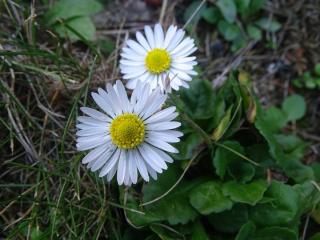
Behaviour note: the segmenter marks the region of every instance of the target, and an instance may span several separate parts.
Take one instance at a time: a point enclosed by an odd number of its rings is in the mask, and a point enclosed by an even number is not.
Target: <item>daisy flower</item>
[[[168,76],[170,80],[170,87],[175,90],[178,90],[180,86],[188,88],[188,81],[192,80],[191,76],[197,74],[193,69],[196,64],[197,64],[195,56],[189,56],[198,49],[195,47],[194,40],[189,37],[184,38],[185,34],[185,30],[179,29],[175,26],[171,25],[165,34],[160,24],[156,24],[153,31],[150,26],[145,26],[144,30],[145,36],[140,32],[136,33],[136,41],[132,40],[128,40],[126,43],[127,46],[122,49],[120,64],[120,69],[124,79],[128,80],[127,85],[126,86],[130,89],[134,89],[138,81],[149,82],[153,90],[157,85],[163,90],[163,82]]]
[[[115,85],[108,84],[105,90],[99,88],[97,93],[93,92],[92,96],[95,102],[103,112],[87,107],[82,107],[81,111],[88,116],[78,116],[77,133],[77,142],[76,146],[79,151],[85,151],[90,150],[88,154],[83,158],[82,163],[87,164],[87,168],[94,172],[99,170],[99,177],[106,177],[109,182],[117,173],[117,180],[119,185],[124,184],[128,186],[137,183],[138,172],[145,181],[149,181],[149,176],[157,180],[157,173],[162,173],[173,160],[166,152],[175,153],[179,152],[169,143],[179,142],[182,135],[179,131],[173,130],[181,125],[180,123],[172,120],[177,117],[176,108],[172,106],[165,109],[161,109],[166,99],[165,95],[161,93],[159,88],[151,90],[150,85],[138,82],[136,87],[129,99],[121,81],[117,81]]]

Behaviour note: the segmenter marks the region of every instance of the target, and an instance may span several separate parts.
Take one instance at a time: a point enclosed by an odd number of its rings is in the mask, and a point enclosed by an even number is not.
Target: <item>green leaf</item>
[[[279,109],[275,107],[270,107],[264,112],[264,116],[263,117],[265,122],[268,123],[268,128],[267,126],[268,131],[273,132],[277,132],[281,130],[287,123],[287,117],[285,113]],[[271,123],[273,124],[270,124]]]
[[[296,95],[292,95],[286,98],[283,103],[282,106],[283,111],[287,114],[287,117],[288,121],[293,121],[301,119],[304,116],[306,112],[306,104],[304,99],[302,96],[295,94]]]
[[[212,24],[214,24],[218,22],[221,18],[221,14],[218,8],[214,7],[209,7],[203,11],[202,17],[208,22]]]
[[[158,237],[162,240],[173,240],[178,239],[182,236],[172,231],[168,231],[168,229],[163,227],[164,226],[155,225],[151,225],[150,228],[153,232],[157,234]]]
[[[63,23],[69,26],[82,36],[84,39],[89,40],[93,40],[95,35],[96,30],[94,25],[89,17],[79,17],[71,19]],[[79,40],[80,38],[75,33],[71,31],[62,24],[55,26],[55,29],[60,36],[63,37],[67,37],[71,39],[72,40]]]
[[[263,17],[265,18],[262,18],[255,22],[255,24],[261,28],[266,31],[272,32],[276,32],[281,28],[281,24],[275,20],[272,20],[268,18]]]
[[[218,231],[228,233],[234,233],[238,231],[241,227],[241,226],[247,222],[248,222],[248,211],[246,206],[242,204],[235,204],[232,209],[219,213],[212,214],[208,216],[209,223]]]
[[[206,232],[204,227],[203,226],[200,221],[196,221],[193,225],[191,240],[210,240],[210,239]]]
[[[253,25],[248,25],[247,30],[247,34],[248,32],[249,37],[255,40],[259,40],[258,41],[262,39],[262,34],[261,30],[257,27]]]
[[[315,234],[310,238],[308,239],[310,240],[320,240],[320,232]]]
[[[59,19],[68,19],[74,17],[84,16],[88,16],[92,14],[102,10],[103,6],[98,1],[94,0],[61,0],[54,4],[53,7],[46,13],[45,18],[45,20],[48,25],[50,25],[54,23]]]
[[[210,181],[201,184],[197,186],[190,192],[189,196],[191,205],[198,211],[203,215],[207,215],[214,212],[214,213],[218,213],[232,208],[232,203],[229,198],[226,197],[222,194],[221,189],[221,184],[220,184],[216,182]]]
[[[213,165],[215,166],[216,174],[222,179],[224,178],[227,171],[235,180],[239,180],[245,182],[250,180],[253,176],[255,171],[253,167],[248,165],[240,156],[229,150],[225,148],[221,147],[217,147],[215,152],[213,152]],[[245,155],[244,149],[239,142],[233,141],[225,141],[221,143],[221,144],[243,155]]]
[[[180,89],[181,99],[184,103],[184,111],[194,119],[208,119],[212,117],[215,110],[214,106],[215,100],[214,95],[211,83],[205,80],[199,80],[195,79],[190,82],[190,89]]]
[[[318,189],[310,182],[308,182],[301,184],[297,184],[293,186],[294,190],[298,193],[300,197],[299,206],[300,214],[304,214],[313,211],[320,202],[320,193]]]
[[[219,20],[218,27],[219,31],[223,36],[226,40],[230,41],[234,40],[240,36],[241,35],[241,31],[238,25],[229,23],[226,21],[222,21],[224,20],[220,21]]]
[[[320,76],[320,63],[317,63],[314,68],[314,71],[317,76]]]
[[[292,230],[288,228],[280,227],[274,226],[276,227],[270,227],[262,229],[257,231],[255,235],[252,239],[253,240],[298,240],[298,237],[296,233]]]
[[[250,209],[250,215],[252,220],[257,224],[264,226],[280,225],[289,223],[289,222],[294,220],[299,211],[299,194],[290,186],[277,181],[273,181],[265,193],[265,197],[273,199],[273,201],[268,203],[258,204]]]
[[[309,145],[301,139],[295,135],[289,135],[279,134],[274,135],[274,136],[277,142],[282,146],[283,150],[286,154],[292,158],[297,159],[299,159],[303,157],[305,153],[306,147]]]
[[[255,224],[251,221],[248,222],[242,226],[237,235],[235,239],[236,240],[246,240],[251,239],[251,238],[253,235],[256,229]]]
[[[221,12],[224,17],[229,23],[233,23],[235,21],[236,17],[236,15],[237,11],[236,6],[233,0],[218,0],[217,3],[216,3]]]
[[[180,160],[187,160],[191,159],[195,152],[199,146],[203,141],[202,137],[198,134],[194,132],[192,133],[191,133],[184,135],[179,143],[175,144],[175,147],[179,150],[179,154],[175,154],[174,157],[175,159]]]
[[[262,8],[265,1],[266,0],[236,0],[237,8],[243,20],[247,21],[250,17],[254,17],[255,14]]]
[[[193,209],[189,202],[188,196],[190,191],[195,185],[199,184],[200,179],[197,181],[188,182],[186,181],[181,181],[177,187],[169,194],[158,201],[152,204],[146,206],[145,212],[166,220],[172,225],[182,223],[180,224],[185,224],[193,219],[197,216],[197,212]],[[160,196],[170,188],[177,180],[178,176],[180,176],[179,171],[172,164],[165,172],[159,175],[159,179],[155,181],[153,180],[146,184],[143,189],[144,203]]]
[[[255,205],[262,199],[263,195],[267,188],[267,182],[263,180],[257,180],[247,184],[243,184],[235,182],[228,182],[223,185],[222,190],[223,194],[230,197],[232,201],[236,202],[249,204],[254,206]]]

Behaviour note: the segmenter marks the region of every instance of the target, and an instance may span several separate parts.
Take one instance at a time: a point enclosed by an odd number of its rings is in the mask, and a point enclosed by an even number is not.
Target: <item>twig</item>
[[[206,1],[207,0],[202,0],[202,1],[195,10],[184,25],[183,28],[184,29],[188,26],[191,21],[201,8],[204,4]]]
[[[159,22],[162,26],[163,24],[163,20],[165,12],[166,12],[168,0],[163,0],[162,6],[159,18]]]

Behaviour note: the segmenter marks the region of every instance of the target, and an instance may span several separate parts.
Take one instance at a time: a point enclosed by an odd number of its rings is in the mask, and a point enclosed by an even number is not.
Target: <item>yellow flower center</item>
[[[119,116],[114,119],[111,123],[110,130],[111,138],[112,142],[120,148],[125,149],[129,149],[134,148],[141,144],[143,142],[145,135],[145,127],[143,122],[137,115],[129,113],[125,113],[125,114]]]
[[[169,69],[171,62],[171,58],[169,54],[165,49],[155,48],[147,53],[147,55],[145,59],[145,63],[146,67],[149,71],[150,72],[154,74],[158,74],[163,72]]]

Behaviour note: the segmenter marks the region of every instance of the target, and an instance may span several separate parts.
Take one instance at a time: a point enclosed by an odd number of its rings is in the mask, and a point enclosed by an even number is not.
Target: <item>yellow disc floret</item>
[[[169,54],[165,49],[155,48],[147,53],[147,55],[145,59],[145,63],[146,67],[149,71],[150,72],[154,74],[159,74],[163,72],[168,70],[170,67],[171,62],[171,58]]]
[[[111,138],[112,142],[120,148],[125,149],[129,149],[134,148],[141,144],[143,142],[145,135],[145,127],[143,122],[137,115],[129,113],[125,113],[125,114],[117,116],[111,123],[110,130]]]

